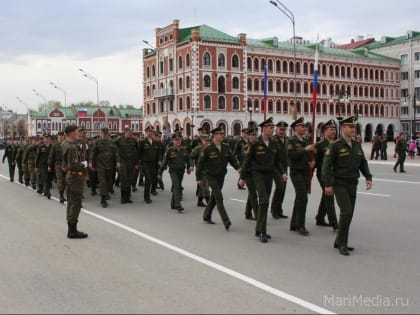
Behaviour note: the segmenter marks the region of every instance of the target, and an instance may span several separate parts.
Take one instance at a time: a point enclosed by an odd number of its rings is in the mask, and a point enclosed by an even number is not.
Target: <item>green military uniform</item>
[[[14,177],[16,164],[15,165],[16,148],[14,144],[13,144],[11,140],[6,146],[5,149],[4,154],[2,159],[2,163],[4,163],[6,158],[7,158],[9,170],[9,174],[10,182],[12,182],[14,181]]]
[[[157,181],[157,166],[160,160],[160,146],[158,141],[150,140],[146,137],[139,145],[138,153],[140,164],[141,169],[145,176],[144,199],[146,203],[151,203],[152,201],[150,196],[152,188],[153,182]],[[153,127],[148,127],[145,131],[153,130]]]
[[[136,139],[123,135],[115,141],[116,146],[117,146],[120,159],[120,163],[119,176],[120,180],[121,200],[121,204],[132,203],[131,198],[131,183],[133,182],[134,172],[137,165],[137,159],[138,153],[137,148],[137,143]]]
[[[246,204],[245,209],[245,218],[248,220],[256,220],[258,215],[258,199],[257,192],[254,180],[252,174],[251,170],[245,171],[243,169],[243,161],[241,165],[242,167],[242,175],[248,189],[248,195]],[[246,153],[249,149],[252,143],[251,144],[248,140],[247,143],[243,148],[243,156],[245,157]]]
[[[83,169],[84,171],[86,165],[82,164],[81,153],[78,141],[74,141],[64,140],[61,145],[62,146],[63,158],[62,162],[63,168],[66,172],[67,203],[67,212],[66,217],[68,224],[68,232],[67,237],[72,239],[75,238],[86,238],[88,235],[82,232],[77,231],[77,225],[79,216],[82,206],[82,201],[84,186]],[[65,128],[66,136],[76,131],[78,127],[71,125]]]
[[[62,168],[62,155],[63,155],[61,146],[62,142],[55,142],[51,147],[48,159],[48,166],[51,170],[55,170],[55,174],[57,181],[57,187],[59,192],[60,198],[60,203],[64,203],[66,201],[64,197],[65,183],[65,174]]]
[[[50,148],[49,144],[42,143],[38,148],[35,159],[35,167],[38,171],[38,193],[40,194],[42,193],[50,199],[51,197],[50,188],[51,190],[51,182],[50,173],[48,170],[48,161]]]
[[[35,160],[38,147],[38,143],[35,143],[29,146],[24,154],[26,154],[27,163],[28,167],[28,171],[31,185],[34,191],[35,190],[36,190],[37,181],[37,177],[35,169]]]
[[[114,171],[117,164],[120,160],[117,147],[115,143],[109,139],[103,138],[97,140],[93,146],[91,155],[91,163],[92,167],[96,170],[99,182],[99,186],[101,198],[101,203],[102,207],[107,207],[107,203],[106,199],[108,198],[109,194],[113,189],[113,181]],[[108,134],[108,129],[103,127],[102,132]],[[134,168],[131,171],[132,174],[134,172]]]
[[[348,144],[344,138],[342,138],[336,142],[331,144],[325,155],[322,167],[322,175],[326,187],[333,187],[337,203],[340,208],[340,214],[339,227],[334,246],[340,248],[340,253],[342,247],[350,249],[348,245],[349,228],[352,220],[356,201],[358,180],[361,172],[367,180],[372,181],[372,176],[369,170],[368,163],[366,159],[360,143],[353,140]],[[354,124],[358,123],[355,117],[350,117],[340,122],[343,124]]]
[[[206,207],[206,206],[203,202],[203,198],[208,203],[210,199],[210,192],[207,178],[205,174],[203,172],[202,180],[202,184],[200,185],[197,184],[196,195],[198,199],[197,202],[197,206],[200,207]],[[191,155],[191,159],[193,163],[194,166],[197,166],[199,158],[201,155],[205,147],[202,143],[193,149]],[[207,140],[211,142],[211,140],[208,135],[207,137],[206,135]]]
[[[300,138],[296,135],[289,138],[288,145],[288,153],[290,172],[290,177],[295,189],[295,198],[292,216],[290,226],[290,231],[297,231],[303,235],[308,235],[308,232],[305,227],[306,211],[308,200],[308,190],[310,165],[309,164],[310,153],[304,149],[309,145],[309,140],[305,138]],[[290,124],[293,129],[299,125],[304,124],[303,117]]]
[[[179,211],[180,212],[185,209],[181,206],[182,188],[182,183],[186,166],[188,170],[192,166],[192,162],[189,154],[186,149],[181,147],[177,148],[173,146],[166,151],[166,152],[159,170],[159,175],[162,176],[163,171],[169,166],[169,172],[171,179],[172,185],[171,189],[172,193],[171,204],[171,208]],[[176,136],[172,140],[176,141],[182,140]]]
[[[18,173],[19,183],[23,185],[24,175],[23,158],[23,154],[26,147],[22,141],[18,146],[16,152],[15,160],[18,168]]]
[[[29,148],[32,144],[32,139],[30,139],[25,145],[23,149],[22,158],[22,165],[24,176],[24,182],[26,187],[29,186],[30,182],[30,174],[29,169],[28,156]]]
[[[284,170],[276,143],[269,138],[267,144],[264,139],[262,134],[258,139],[256,143],[250,145],[246,153],[241,174],[241,179],[245,179],[249,173],[251,174],[254,182],[258,197],[258,204],[257,219],[255,231],[255,235],[260,238],[261,242],[265,242],[272,237],[267,234],[267,215],[273,180],[273,174],[276,172],[283,174]],[[258,125],[263,128],[275,126],[274,125],[271,117]]]
[[[316,221],[317,225],[324,226],[326,225],[325,221],[325,217],[327,214],[329,225],[332,226],[335,231],[338,227],[337,219],[334,202],[334,196],[327,196],[325,193],[325,184],[322,177],[322,166],[325,155],[329,148],[331,142],[327,138],[322,141],[318,142],[315,146],[315,166],[317,171],[317,175],[316,175],[322,189],[322,194],[321,199],[316,217]],[[336,124],[334,120],[331,120],[324,124],[323,128],[330,128],[328,127],[336,128]]]
[[[216,205],[225,227],[228,230],[232,224],[225,209],[223,202],[222,190],[226,173],[227,173],[227,165],[228,161],[236,170],[240,167],[237,161],[234,157],[228,145],[223,143],[222,143],[219,149],[214,142],[204,149],[199,159],[196,172],[197,181],[201,181],[205,175],[212,190],[210,200],[203,214],[203,220],[211,224],[215,224],[211,219],[212,211]],[[219,133],[224,131],[219,127],[212,130],[212,134]]]
[[[395,147],[395,151],[398,157],[398,159],[396,163],[393,168],[396,173],[398,167],[399,165],[399,168],[400,172],[404,173],[406,172],[405,170],[404,163],[406,159],[407,149],[407,141],[404,134],[404,138],[398,140]]]
[[[288,163],[288,137],[280,138],[277,135],[273,136],[273,141],[277,143],[277,148],[279,152],[281,162],[284,173],[274,172],[274,181],[276,187],[273,194],[271,205],[271,214],[274,219],[286,219],[287,217],[284,213],[283,207],[283,203],[287,186],[287,182],[283,180],[283,175],[287,175]],[[276,126],[279,128],[287,128],[288,124],[284,121],[280,121]]]
[[[244,137],[240,137],[238,140],[234,141],[232,141],[233,145],[233,150],[232,150],[236,159],[238,160],[240,166],[242,166],[244,159],[245,151],[245,147],[248,147],[248,142],[246,138]],[[246,128],[242,130],[242,133],[245,134],[248,132],[248,128]],[[240,187],[238,183],[238,189],[243,189],[245,188]]]

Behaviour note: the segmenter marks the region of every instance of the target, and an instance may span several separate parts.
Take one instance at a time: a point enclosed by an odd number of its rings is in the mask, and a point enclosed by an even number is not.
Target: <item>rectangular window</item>
[[[420,123],[416,123],[416,132],[420,132]]]
[[[401,92],[401,98],[405,98],[408,97],[408,89],[402,89]]]
[[[415,73],[415,79],[420,79],[420,70],[416,70]]]
[[[414,58],[415,56],[415,61],[420,61],[420,52],[415,52]]]
[[[420,114],[420,106],[416,106],[416,115],[419,114]]]
[[[401,115],[408,115],[408,107],[401,107]]]
[[[408,80],[409,78],[408,72],[401,72],[401,80]]]
[[[408,54],[403,54],[405,55],[401,55],[401,64],[408,64]]]
[[[416,88],[415,89],[415,96],[418,101],[420,101],[420,88],[418,87]]]
[[[409,130],[409,124],[407,123],[403,123],[401,124],[402,132],[408,132]]]
[[[169,60],[169,71],[172,72],[173,70],[173,60],[171,57]]]

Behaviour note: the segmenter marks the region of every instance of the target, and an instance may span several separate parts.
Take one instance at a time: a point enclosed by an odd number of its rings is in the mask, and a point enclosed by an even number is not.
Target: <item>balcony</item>
[[[172,88],[164,88],[153,92],[153,98],[155,99],[170,98],[174,97],[174,89]]]

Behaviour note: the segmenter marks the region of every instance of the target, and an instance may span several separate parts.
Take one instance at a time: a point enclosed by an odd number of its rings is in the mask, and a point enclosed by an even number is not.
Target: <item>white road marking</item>
[[[278,297],[300,306],[304,308],[319,314],[336,314],[326,309],[280,290],[279,290],[250,277],[219,264],[185,250],[181,248],[132,228],[103,216],[82,208],[81,211],[86,214],[126,231],[145,239],[160,246],[182,255],[211,268],[219,271],[232,277],[244,282]],[[10,179],[0,174],[0,177],[9,180]],[[58,201],[55,197],[51,199]]]
[[[420,185],[420,182],[401,181],[393,180],[382,179],[378,179],[374,178],[373,180],[374,182],[377,181],[383,182],[398,183],[407,184]]]
[[[386,197],[391,197],[391,195],[374,194],[373,193],[358,192],[358,194],[365,195],[373,196]]]
[[[248,201],[237,199],[232,199],[232,198],[229,200],[243,203],[246,203]]]

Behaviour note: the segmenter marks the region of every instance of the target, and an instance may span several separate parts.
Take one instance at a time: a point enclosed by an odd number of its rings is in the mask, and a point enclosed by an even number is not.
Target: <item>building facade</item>
[[[246,127],[250,120],[260,122],[264,119],[263,107],[266,116],[274,116],[275,121],[280,120],[291,122],[295,116],[304,116],[307,121],[311,121],[311,107],[315,45],[296,43],[295,51],[291,42],[281,43],[275,37],[261,40],[250,39],[244,34],[232,36],[205,25],[188,28],[179,28],[179,21],[175,20],[170,26],[155,29],[156,49],[143,49],[144,81],[144,126],[152,125],[157,129],[169,133],[181,126],[186,136],[193,136],[197,127],[204,127],[209,130],[221,124],[229,135],[239,135],[242,128]],[[319,65],[319,86],[315,128],[318,134],[320,125],[328,119],[355,115],[359,117],[359,132],[362,136],[369,142],[375,133],[387,133],[390,140],[400,128],[399,118],[400,101],[399,60],[372,53],[364,48],[349,51],[321,46]],[[263,106],[264,72],[265,65],[268,73],[267,88],[267,104]]]
[[[139,132],[143,130],[142,117],[142,109],[124,109],[108,106],[94,106],[82,107],[72,105],[71,107],[63,108],[47,107],[39,112],[31,112],[28,119],[28,136],[37,136],[47,133],[55,135],[60,131],[63,131],[66,126],[74,124],[85,128],[88,136],[92,136],[99,135],[101,128],[108,127],[111,133],[118,133],[123,131],[124,127],[129,126],[133,132]]]
[[[384,37],[380,40],[366,46],[369,51],[394,58],[400,60],[401,67],[400,72],[400,97],[401,127],[402,131],[408,132],[412,136],[420,135],[420,32],[408,31],[405,35],[398,37]]]

